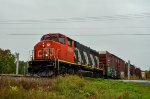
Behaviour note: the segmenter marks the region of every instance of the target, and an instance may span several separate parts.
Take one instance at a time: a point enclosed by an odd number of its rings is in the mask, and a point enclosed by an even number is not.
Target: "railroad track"
[[[46,78],[51,79],[57,77],[55,76],[51,76],[53,77],[49,76],[51,77],[45,76],[41,76],[43,77],[36,75],[32,75],[34,76],[28,75],[23,75],[9,74],[0,74],[0,78],[4,77],[7,78],[32,78],[30,79],[35,78]]]
[[[0,74],[0,77],[10,77],[14,78],[12,77],[17,78],[22,78],[20,77],[25,78],[41,78],[41,77],[36,75],[36,76],[25,75],[21,75],[11,74]],[[44,78],[46,78],[45,76]],[[47,76],[47,78],[48,78],[48,77]]]

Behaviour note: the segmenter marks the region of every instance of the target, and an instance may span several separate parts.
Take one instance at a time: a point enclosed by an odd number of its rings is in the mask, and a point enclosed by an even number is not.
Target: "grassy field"
[[[22,78],[24,77],[19,78],[1,77],[0,78],[0,99],[150,99],[150,86],[148,85],[144,85],[132,83],[126,83],[118,81],[107,80],[98,78],[83,78],[76,76],[60,76],[52,79],[44,78]]]

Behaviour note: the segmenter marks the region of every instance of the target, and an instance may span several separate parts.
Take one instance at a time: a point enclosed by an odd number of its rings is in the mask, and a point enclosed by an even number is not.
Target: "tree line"
[[[15,74],[16,72],[16,59],[15,54],[14,54],[8,49],[4,50],[6,49],[1,49],[0,47],[0,74]],[[19,61],[19,74],[26,74],[27,72],[27,62],[23,61]]]

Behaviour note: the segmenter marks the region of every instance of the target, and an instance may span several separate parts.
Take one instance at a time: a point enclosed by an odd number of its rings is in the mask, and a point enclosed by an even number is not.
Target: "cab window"
[[[53,37],[49,39],[53,41],[58,41],[58,38],[57,37]]]
[[[43,40],[50,40],[50,37],[47,35],[43,37]]]
[[[65,39],[63,37],[59,37],[58,40],[60,43],[64,44],[65,43]]]
[[[50,40],[54,41],[58,41],[58,40],[57,36],[53,36],[51,37],[47,35],[43,37],[42,40],[46,40],[46,41]]]
[[[68,45],[71,46],[72,46],[72,40],[70,39],[68,39]]]
[[[46,40],[46,41],[50,40],[55,41],[60,43],[65,44],[65,37],[61,35],[57,34],[53,34],[53,35],[48,36],[50,35],[45,35],[42,39],[42,40]]]

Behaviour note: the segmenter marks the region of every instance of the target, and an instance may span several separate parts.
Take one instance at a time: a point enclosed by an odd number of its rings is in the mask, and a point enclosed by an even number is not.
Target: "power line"
[[[143,29],[148,28],[146,29],[150,28],[150,27],[144,27],[140,26],[142,27],[74,27],[76,28],[72,27],[49,27],[51,28],[45,27],[47,28],[43,27],[45,28],[40,27],[40,28],[39,27],[35,28],[31,27],[32,28],[18,28],[17,29],[109,29],[107,28],[112,29],[125,29],[129,28],[133,29],[136,28]],[[7,28],[0,28],[3,29],[9,29]],[[16,28],[10,28],[12,29],[16,29]]]
[[[150,34],[88,34],[82,35],[84,34],[81,34],[77,35],[67,35],[70,36],[148,36],[146,35],[150,36]],[[28,36],[33,35],[45,35],[43,34],[7,34],[10,35],[19,36],[28,35],[26,36],[30,35]]]
[[[141,13],[139,14],[128,14],[122,15],[120,14],[108,16],[101,16],[97,17],[91,16],[93,17],[86,17],[70,18],[63,18],[65,19],[61,18],[57,18],[47,19],[37,20],[33,19],[27,20],[0,20],[0,24],[32,24],[47,23],[61,23],[76,22],[91,22],[104,21],[123,20],[133,19],[142,18],[148,18],[150,17],[150,13]]]

